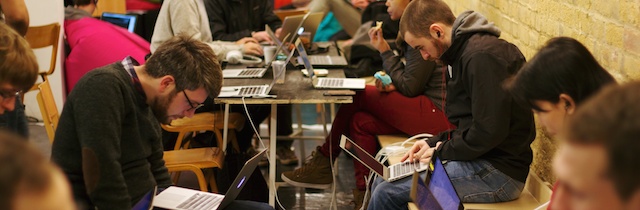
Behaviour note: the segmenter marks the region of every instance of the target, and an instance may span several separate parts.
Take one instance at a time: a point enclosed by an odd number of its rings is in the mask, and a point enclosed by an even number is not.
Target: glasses
[[[204,104],[196,103],[192,102],[189,98],[184,90],[182,91],[189,104],[191,108],[186,111],[190,111],[195,110],[197,109],[203,106],[204,106]],[[196,106],[192,105],[194,104],[198,104]]]
[[[23,91],[12,91],[2,90],[4,91],[0,91],[0,97],[2,97],[2,101],[5,101],[3,100],[8,99],[20,96],[22,92]]]

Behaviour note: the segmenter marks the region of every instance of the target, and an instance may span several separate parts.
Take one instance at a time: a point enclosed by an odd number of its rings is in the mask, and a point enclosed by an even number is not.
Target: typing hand
[[[269,42],[271,43],[272,41],[270,37],[267,32],[263,31],[258,31],[260,32],[256,32],[252,33],[252,37],[260,42],[264,41]]]
[[[383,85],[382,81],[378,79],[376,79],[375,82],[376,87],[378,91],[383,92],[391,92],[396,90],[395,86],[392,84],[387,85]]]
[[[442,142],[438,142],[434,148],[430,147],[426,141],[417,141],[407,153],[403,156],[401,160],[402,162],[407,161],[413,162],[418,161],[425,163],[429,163],[430,159],[433,155],[436,148],[438,148],[441,143]]]
[[[263,50],[260,44],[250,42],[243,44],[243,48],[242,50],[243,54],[248,54],[260,56],[263,55]]]
[[[256,39],[248,37],[245,37],[241,39],[237,41],[236,40],[236,44],[240,45],[248,43],[259,43]]]

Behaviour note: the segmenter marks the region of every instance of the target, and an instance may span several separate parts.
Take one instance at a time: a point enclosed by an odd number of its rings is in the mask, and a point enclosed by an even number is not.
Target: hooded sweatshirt
[[[499,38],[500,30],[478,13],[471,11],[466,11],[457,18],[452,27],[452,42],[450,48],[445,51],[441,57],[442,61],[451,67],[446,74],[447,84],[446,107],[445,111],[450,122],[456,126],[455,130],[442,133],[435,137],[428,140],[429,145],[435,146],[438,141],[442,141],[442,145],[437,150],[437,154],[444,160],[466,161],[480,159],[488,161],[496,169],[518,181],[525,182],[533,155],[530,145],[535,137],[535,129],[532,112],[528,109],[521,106],[502,88],[502,84],[505,79],[516,73],[525,62],[525,58],[516,46]]]

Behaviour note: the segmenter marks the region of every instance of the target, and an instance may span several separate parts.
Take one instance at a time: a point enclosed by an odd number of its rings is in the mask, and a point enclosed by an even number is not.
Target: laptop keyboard
[[[198,193],[196,194],[195,194],[179,205],[178,204],[177,208],[182,209],[191,209],[195,210],[200,209],[212,209],[217,205],[220,203],[223,198],[223,196],[218,196],[206,194],[202,194]]]
[[[323,87],[343,87],[344,81],[343,79],[336,79],[328,78],[324,78],[320,80],[318,86]]]
[[[243,96],[246,95],[257,95],[262,94],[264,86],[256,86],[254,87],[242,87],[239,93],[239,95]]]
[[[254,68],[250,69],[246,69],[242,70],[239,76],[260,76],[261,72],[265,70],[264,68]]]
[[[395,174],[392,175],[393,177],[409,173],[411,173],[416,170],[420,169],[420,162],[403,162],[399,164],[392,165],[393,169],[393,170]]]
[[[329,56],[309,56],[309,59],[312,64],[331,64],[332,62]]]

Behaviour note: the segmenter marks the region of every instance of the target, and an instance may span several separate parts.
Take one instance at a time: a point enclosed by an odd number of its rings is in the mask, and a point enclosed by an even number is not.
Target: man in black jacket
[[[273,1],[269,0],[252,0],[248,1],[242,0],[204,0],[206,11],[208,17],[212,35],[214,40],[231,41],[237,41],[245,37],[252,37],[259,41],[271,41],[270,37],[265,31],[265,24],[268,24],[270,28],[274,29],[278,36],[282,23],[280,19],[274,14]]]
[[[440,157],[462,201],[487,203],[513,200],[518,198],[524,186],[532,158],[530,144],[535,136],[535,128],[531,111],[517,104],[501,86],[503,80],[516,73],[525,62],[525,58],[516,46],[498,38],[501,31],[478,13],[471,11],[464,12],[458,18],[454,17],[448,5],[440,0],[417,0],[410,2],[400,23],[400,32],[411,47],[420,51],[424,60],[437,60],[449,66],[446,76],[447,82],[447,91],[445,111],[450,122],[455,125],[456,129],[442,133],[426,141],[418,141],[403,159],[415,161],[428,161],[434,154]],[[405,179],[390,183],[381,183],[374,187],[369,209],[406,209],[406,202],[410,201],[409,193],[411,186],[411,179]]]

